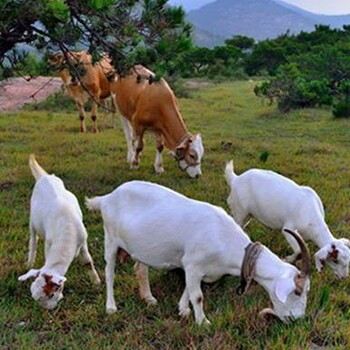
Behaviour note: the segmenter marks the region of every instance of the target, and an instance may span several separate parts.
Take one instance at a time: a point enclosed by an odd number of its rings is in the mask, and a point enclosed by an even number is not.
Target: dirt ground
[[[5,111],[17,110],[23,107],[24,104],[29,103],[36,103],[46,99],[50,95],[60,90],[62,83],[61,79],[57,77],[49,77],[39,76],[28,80],[28,77],[22,78],[11,78],[0,82],[0,112]],[[204,81],[190,80],[186,82],[186,86],[190,89],[195,89],[207,86],[211,83]]]
[[[62,82],[60,78],[54,77],[46,77],[40,76],[31,79],[17,78],[11,78],[0,82],[0,112],[21,109],[25,103],[35,103],[46,99],[51,94],[60,90]]]

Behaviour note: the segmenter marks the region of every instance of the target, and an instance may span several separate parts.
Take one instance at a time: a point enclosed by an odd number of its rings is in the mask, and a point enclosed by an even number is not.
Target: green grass
[[[100,275],[104,278],[103,241],[103,230],[100,216],[96,213],[88,213],[83,204],[84,197],[107,193],[126,181],[140,179],[160,183],[193,198],[210,202],[228,209],[226,202],[228,188],[223,177],[223,170],[226,162],[233,158],[237,174],[255,166],[274,170],[315,189],[321,197],[325,206],[327,222],[336,237],[349,237],[349,200],[350,120],[333,120],[329,110],[304,110],[282,115],[256,98],[253,93],[253,84],[246,81],[212,85],[193,92],[190,99],[180,99],[182,113],[191,132],[202,134],[206,152],[202,164],[203,175],[199,180],[192,179],[180,171],[172,158],[164,150],[165,173],[159,176],[154,173],[153,166],[155,151],[152,138],[147,137],[140,170],[130,171],[126,162],[126,145],[120,125],[117,129],[107,128],[98,134],[91,134],[91,121],[87,121],[88,133],[80,134],[77,114],[51,111],[20,111],[0,115],[0,225],[1,229],[0,254],[0,349],[264,349],[308,349],[314,344],[332,349],[350,349],[350,309],[349,280],[336,281],[328,268],[322,276],[313,269],[306,318],[287,325],[274,321],[268,325],[257,319],[257,313],[269,304],[268,294],[256,284],[246,296],[238,297],[235,292],[239,282],[238,277],[226,277],[213,285],[204,285],[204,306],[207,317],[213,323],[210,328],[196,326],[192,314],[188,321],[179,320],[176,308],[184,287],[183,273],[151,270],[150,277],[152,289],[159,302],[158,306],[149,309],[139,298],[131,261],[117,268],[115,290],[118,313],[109,317],[105,312],[105,286],[97,287],[91,286],[85,270],[75,262],[68,271],[63,300],[54,311],[46,311],[35,304],[30,295],[30,282],[19,283],[16,278],[25,271],[28,239],[29,201],[34,182],[28,166],[29,153],[35,153],[40,164],[49,172],[61,177],[69,190],[76,194],[84,212],[84,219],[89,235],[89,247]],[[254,221],[246,228],[252,239],[261,241],[282,257],[292,252],[280,232],[270,230]],[[40,241],[36,267],[40,267],[43,262],[43,245]],[[316,246],[310,244],[311,253],[316,253]]]

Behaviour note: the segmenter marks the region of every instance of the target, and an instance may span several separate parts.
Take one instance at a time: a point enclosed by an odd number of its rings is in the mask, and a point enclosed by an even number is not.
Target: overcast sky
[[[316,13],[328,14],[332,15],[337,14],[350,14],[350,0],[284,0],[284,1],[308,11]],[[187,10],[195,9],[208,3],[214,2],[216,0],[169,0],[169,3],[172,4],[181,5]]]

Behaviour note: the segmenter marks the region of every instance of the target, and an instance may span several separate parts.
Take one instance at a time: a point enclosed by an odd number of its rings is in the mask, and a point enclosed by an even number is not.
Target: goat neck
[[[254,279],[260,284],[268,291],[270,290],[270,283],[273,284],[276,279],[283,275],[290,270],[297,272],[297,268],[285,262],[280,259],[265,246],[264,246],[258,257],[256,264]]]
[[[66,68],[64,68],[60,70],[59,73],[61,79],[66,85],[70,84],[71,78],[71,76],[68,69]]]
[[[313,240],[316,245],[320,248],[321,248],[334,241],[335,237],[333,236],[324,220],[321,220],[317,226],[313,228],[314,233],[313,234]]]
[[[165,147],[173,151],[176,151],[177,147],[181,145],[185,141],[191,137],[191,133],[189,133],[179,112],[177,108],[173,111],[168,110],[166,114],[165,112],[162,117],[166,119],[166,122],[161,124],[161,131]]]
[[[50,250],[45,253],[49,256],[46,257],[44,266],[41,268],[44,270],[52,270],[58,273],[63,276],[66,274],[70,265],[78,253],[77,248],[80,249],[83,240],[86,235],[86,232],[83,226],[79,224],[79,219],[76,224],[69,220],[63,219],[65,220],[59,220],[55,225],[60,228],[61,232],[67,231],[69,233],[62,235],[66,238],[63,240],[57,240],[54,246],[51,246]],[[74,234],[71,233],[75,231],[79,231]],[[78,224],[79,229],[76,228]]]

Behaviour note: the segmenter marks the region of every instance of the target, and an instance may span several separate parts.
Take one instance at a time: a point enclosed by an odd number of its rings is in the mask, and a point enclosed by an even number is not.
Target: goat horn
[[[271,315],[275,317],[279,318],[275,311],[271,308],[267,308],[263,309],[263,310],[259,312],[258,317],[261,318],[265,318],[266,315]]]
[[[300,272],[301,270],[301,275],[304,279],[306,276],[310,276],[311,271],[310,254],[307,246],[305,242],[298,232],[297,231],[293,231],[289,229],[284,229],[284,231],[288,233],[294,237],[298,243],[300,247],[301,253],[301,261],[302,259],[301,267]]]

